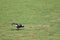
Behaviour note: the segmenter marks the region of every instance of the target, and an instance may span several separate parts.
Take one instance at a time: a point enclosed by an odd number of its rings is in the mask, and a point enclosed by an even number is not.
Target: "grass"
[[[0,0],[0,40],[60,40],[60,0]],[[13,23],[14,22],[21,23],[25,25],[24,29],[22,31],[22,29],[17,31],[16,28],[11,25],[11,23]]]

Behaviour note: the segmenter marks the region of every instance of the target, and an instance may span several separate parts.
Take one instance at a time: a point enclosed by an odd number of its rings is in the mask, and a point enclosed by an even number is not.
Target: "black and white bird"
[[[12,23],[12,25],[16,26],[17,29],[25,27],[24,26],[24,25],[16,23]]]

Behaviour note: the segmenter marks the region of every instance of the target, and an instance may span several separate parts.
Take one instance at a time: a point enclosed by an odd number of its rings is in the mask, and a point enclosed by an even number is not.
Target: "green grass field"
[[[60,0],[0,0],[0,40],[60,40]],[[25,25],[24,29],[22,30],[18,30],[17,32],[16,27],[13,26],[10,24],[14,22],[21,23]]]

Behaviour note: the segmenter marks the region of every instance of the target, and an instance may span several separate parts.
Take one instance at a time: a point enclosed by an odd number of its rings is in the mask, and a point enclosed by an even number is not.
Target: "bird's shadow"
[[[17,30],[15,31],[23,30],[25,29],[11,29],[11,31]]]

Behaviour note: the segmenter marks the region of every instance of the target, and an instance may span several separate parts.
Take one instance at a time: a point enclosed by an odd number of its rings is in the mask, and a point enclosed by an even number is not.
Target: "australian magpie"
[[[17,29],[25,27],[24,26],[24,25],[17,23],[12,23],[12,25],[16,26]]]

